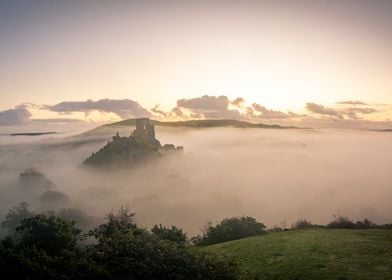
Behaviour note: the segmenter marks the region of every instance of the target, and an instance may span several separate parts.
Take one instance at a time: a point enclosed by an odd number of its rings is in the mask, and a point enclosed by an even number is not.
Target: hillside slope
[[[228,242],[207,247],[205,250],[224,254],[234,258],[240,262],[242,266],[260,279],[370,279],[392,279],[392,230],[341,230],[319,229],[310,229],[308,230],[297,230],[267,234],[263,236],[249,238]]]
[[[153,120],[152,123],[157,126],[176,127],[189,127],[193,128],[214,127],[225,127],[250,128],[290,128],[288,127],[284,127],[277,125],[268,125],[260,123],[261,124],[255,124],[243,121],[228,119],[205,119],[203,120],[195,120],[181,121],[165,122]],[[135,119],[129,119],[106,125],[108,126],[120,126],[118,125],[134,126],[136,121]]]

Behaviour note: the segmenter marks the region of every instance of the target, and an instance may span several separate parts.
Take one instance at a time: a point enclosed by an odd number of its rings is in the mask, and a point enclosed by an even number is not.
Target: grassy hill
[[[222,253],[238,260],[243,267],[249,271],[258,279],[350,279],[392,279],[392,230],[352,230],[310,229],[308,230],[297,230],[273,233],[261,236],[243,239],[210,246],[204,249],[208,251]]]
[[[186,128],[216,128],[223,127],[246,128],[253,128],[276,129],[295,129],[298,127],[288,127],[276,125],[267,125],[262,123],[256,124],[243,121],[227,119],[206,119],[204,120],[175,121],[168,122],[164,122],[155,120],[150,120],[151,123],[158,127]],[[135,127],[136,123],[136,119],[128,119],[121,121],[112,123],[100,126],[88,131],[81,134],[80,136],[105,136],[112,135],[116,132],[124,130],[124,131],[130,127]]]
[[[163,122],[154,120],[150,121],[157,126],[176,127],[189,127],[194,128],[215,127],[227,127],[250,128],[290,128],[288,127],[284,127],[277,125],[256,124],[243,121],[227,119],[207,119],[203,120],[195,120],[183,121]],[[129,119],[109,124],[106,126],[117,126],[121,125],[128,126],[135,126],[135,119]]]

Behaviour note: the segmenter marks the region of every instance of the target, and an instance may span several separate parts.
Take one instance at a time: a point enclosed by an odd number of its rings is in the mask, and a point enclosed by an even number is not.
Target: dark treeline
[[[186,242],[186,235],[176,227],[166,228],[161,225],[154,226],[151,231],[138,227],[134,222],[134,214],[127,208],[121,208],[118,213],[110,213],[105,217],[105,221],[85,233],[75,226],[75,222],[58,216],[55,212],[33,214],[27,210],[27,204],[21,204],[9,212],[3,225],[10,233],[0,243],[0,267],[3,279],[173,279],[247,279],[248,275],[239,268],[238,264],[222,256],[204,252],[197,250]]]
[[[312,222],[306,219],[300,219],[296,221],[296,222],[292,224],[291,229],[300,229],[313,228],[318,227],[318,228],[341,229],[392,229],[392,224],[385,224],[379,225],[366,218],[362,220],[356,221],[356,222],[345,216],[333,215],[334,219],[326,225],[322,225],[312,224]]]
[[[227,218],[216,224],[208,223],[201,235],[188,239],[182,229],[175,226],[167,227],[160,224],[154,226],[149,230],[139,227],[134,221],[135,214],[128,208],[121,207],[117,213],[109,213],[104,220],[88,216],[79,209],[64,209],[42,213],[30,212],[28,203],[21,203],[9,211],[2,225],[9,233],[0,242],[0,268],[2,272],[2,279],[248,279],[250,275],[241,270],[237,263],[223,256],[206,253],[195,247],[215,244],[247,237],[263,235],[275,231],[308,229],[318,227],[334,229],[392,229],[392,224],[378,225],[367,219],[355,222],[344,216],[334,216],[334,220],[326,225],[316,225],[305,219],[299,219],[289,228],[277,227],[267,230],[264,224],[251,217],[239,217]]]

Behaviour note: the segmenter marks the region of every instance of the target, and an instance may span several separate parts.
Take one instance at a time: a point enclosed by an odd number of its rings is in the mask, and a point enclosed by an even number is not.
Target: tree
[[[355,229],[356,227],[355,223],[347,217],[338,215],[334,215],[334,220],[330,222],[327,226],[328,228],[341,229]]]
[[[205,231],[202,236],[197,237],[192,240],[197,245],[207,245],[225,242],[242,238],[247,237],[260,235],[266,233],[266,226],[262,223],[257,222],[255,218],[249,217],[235,217],[229,218],[223,220],[215,226],[208,224]]]
[[[144,230],[137,227],[134,220],[135,213],[132,212],[129,207],[125,207],[121,206],[119,210],[116,214],[112,212],[108,214],[105,218],[106,222],[98,226],[89,232],[89,236],[92,236],[99,241],[100,244],[110,243],[110,241],[123,236],[130,234],[130,235],[141,234]]]
[[[116,279],[130,279],[134,280],[145,279],[159,279],[163,280],[176,279],[245,279],[246,275],[239,268],[237,264],[223,257],[204,253],[178,243],[163,239],[159,235],[167,237],[179,236],[182,231],[174,227],[176,229],[166,229],[161,226],[154,227],[157,234],[138,228],[133,221],[134,214],[127,208],[121,208],[117,214],[111,213],[106,218],[106,222],[89,233],[96,238],[97,243],[88,247],[89,254],[96,265],[107,271],[109,275]]]
[[[104,279],[137,280],[141,279],[184,280],[220,279],[225,280],[247,279],[248,275],[239,268],[238,264],[222,256],[205,253],[188,246],[160,238],[155,234],[140,228],[133,222],[134,215],[129,208],[122,208],[116,213],[110,213],[106,218],[106,222],[89,232],[90,236],[96,238],[95,243],[85,246],[80,246],[77,242],[80,236],[80,231],[74,226],[74,222],[62,219],[51,214],[41,214],[32,216],[21,221],[21,225],[17,227],[17,231],[21,238],[17,245],[8,239],[4,240],[0,243],[0,269],[2,273],[2,279]],[[179,228],[166,229],[161,226],[158,232],[183,233]]]
[[[167,228],[162,226],[162,224],[158,224],[160,225],[154,225],[151,231],[154,235],[163,240],[167,240],[175,242],[179,244],[185,244],[187,240],[187,236],[186,235],[182,230],[183,229],[178,228],[175,226],[171,226],[171,228]]]
[[[81,231],[74,226],[75,222],[67,220],[54,216],[54,215],[39,214],[22,220],[20,225],[15,229],[21,238],[21,245],[29,247],[34,246],[42,249],[50,255],[59,254],[61,250],[73,250],[79,240]]]
[[[312,221],[305,219],[304,219],[299,219],[294,223],[292,225],[292,229],[300,229],[311,228],[315,226],[310,222]]]
[[[355,225],[357,229],[365,229],[376,228],[377,226],[378,225],[374,223],[370,220],[366,218],[362,221],[357,221]]]
[[[9,210],[8,214],[6,216],[5,221],[2,222],[2,226],[6,228],[7,228],[8,232],[12,235],[15,233],[16,229],[20,224],[22,220],[30,217],[34,215],[34,212],[30,211],[29,209],[30,205],[26,202],[20,202],[18,205]]]

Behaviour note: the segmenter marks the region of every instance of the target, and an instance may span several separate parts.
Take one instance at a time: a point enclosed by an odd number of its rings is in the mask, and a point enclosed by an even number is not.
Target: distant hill
[[[57,134],[57,132],[24,132],[20,133],[14,133],[8,135],[10,136],[39,136],[44,135]]]
[[[310,229],[306,230],[296,230],[271,233],[261,236],[242,239],[210,246],[202,249],[216,253],[222,253],[239,261],[243,268],[251,272],[255,279],[339,279],[392,279],[392,230],[381,230],[377,229],[359,230],[331,229]]]
[[[183,121],[165,122],[154,120],[150,121],[156,126],[177,127],[204,128],[213,127],[227,127],[248,128],[272,128],[277,129],[292,128],[296,127],[286,127],[277,125],[255,124],[243,121],[228,119],[206,119],[204,120],[193,120]],[[136,119],[129,119],[125,120],[105,125],[106,126],[135,126]]]
[[[279,129],[302,129],[297,127],[288,127],[276,125],[268,125],[260,123],[256,124],[243,121],[228,119],[208,119],[204,120],[197,120],[181,121],[165,122],[154,120],[150,120],[151,124],[155,125],[157,127],[187,128],[214,128],[227,127],[242,128],[246,128]],[[96,128],[81,134],[80,136],[91,136],[96,137],[112,135],[117,132],[128,129],[128,127],[136,127],[136,119],[128,119],[125,120],[108,124],[102,125]]]
[[[178,152],[183,150],[183,147],[176,147],[172,144],[166,144],[162,146],[158,139],[155,136],[155,125],[147,118],[140,118],[135,121],[136,129],[132,131],[131,135],[122,138],[118,133],[112,137],[112,141],[108,141],[106,145],[86,159],[83,164],[90,167],[101,167],[106,168],[111,167],[115,168],[120,167],[130,167],[162,156],[169,153]]]

